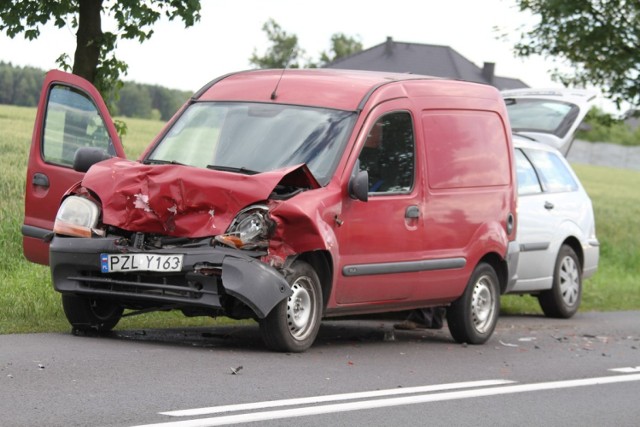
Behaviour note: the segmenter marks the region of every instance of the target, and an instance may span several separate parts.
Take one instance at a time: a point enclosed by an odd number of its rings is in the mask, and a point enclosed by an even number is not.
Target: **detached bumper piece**
[[[208,245],[189,247],[174,247],[167,249],[152,249],[153,254],[183,254],[182,270],[178,272],[156,272],[146,271],[107,273],[101,273],[101,254],[143,253],[143,251],[130,247],[123,247],[116,244],[118,238],[73,238],[55,236],[50,245],[50,265],[54,288],[59,292],[110,299],[128,307],[147,307],[200,308],[224,311],[223,297],[231,296],[246,304],[259,318],[263,318],[281,301],[291,294],[290,286],[278,271],[238,250],[212,247]]]

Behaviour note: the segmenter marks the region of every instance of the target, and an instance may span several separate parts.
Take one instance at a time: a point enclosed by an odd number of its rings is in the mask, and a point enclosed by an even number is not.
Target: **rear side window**
[[[551,192],[561,192],[576,191],[578,186],[571,172],[565,162],[561,159],[559,154],[555,152],[536,150],[525,150],[527,156],[531,161],[538,172],[544,191]]]
[[[423,113],[422,120],[426,145],[429,184],[430,188],[439,189],[509,185],[511,177],[508,138],[502,120],[498,114],[490,111],[460,110],[449,110],[445,111],[431,110]]]
[[[517,169],[518,191],[518,195],[524,195],[540,193],[542,190],[536,171],[530,161],[520,149],[516,149],[515,154]]]

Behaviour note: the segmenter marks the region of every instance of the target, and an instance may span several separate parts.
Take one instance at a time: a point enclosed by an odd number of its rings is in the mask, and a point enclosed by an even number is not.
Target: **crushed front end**
[[[64,294],[79,296],[93,300],[106,300],[126,309],[145,311],[178,309],[188,316],[211,316],[224,315],[229,317],[262,319],[281,301],[291,294],[291,290],[284,276],[285,264],[282,256],[269,256],[269,243],[276,223],[270,218],[268,205],[254,203],[237,213],[226,228],[226,232],[211,236],[172,236],[151,231],[128,231],[123,228],[104,224],[101,219],[103,210],[97,196],[80,186],[63,202],[57,216],[54,229],[55,234],[50,246],[50,265],[55,289]],[[174,219],[172,223],[180,224],[186,218]],[[148,208],[154,204],[146,204],[143,210]],[[153,211],[145,214],[153,217]]]

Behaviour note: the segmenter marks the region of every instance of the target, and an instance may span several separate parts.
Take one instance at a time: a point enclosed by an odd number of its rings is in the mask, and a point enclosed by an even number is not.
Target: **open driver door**
[[[96,88],[88,81],[78,76],[53,69],[46,74],[38,106],[29,155],[25,191],[25,214],[22,228],[24,256],[29,260],[36,263],[49,265],[49,242],[52,236],[54,220],[62,199],[67,190],[82,179],[84,174],[73,169],[74,158],[78,147],[94,147],[102,149],[112,156],[125,157],[124,151],[105,103]]]

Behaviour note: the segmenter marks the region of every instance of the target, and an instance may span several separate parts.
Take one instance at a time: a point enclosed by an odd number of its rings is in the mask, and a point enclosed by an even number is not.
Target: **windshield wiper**
[[[205,166],[209,169],[221,171],[234,172],[240,173],[248,175],[252,175],[260,173],[259,171],[256,171],[248,169],[244,167],[234,167],[228,166],[210,165]]]
[[[168,161],[170,160],[150,159],[146,159],[141,163],[146,164],[165,164],[178,165],[187,166],[186,164],[178,162],[174,160]]]

